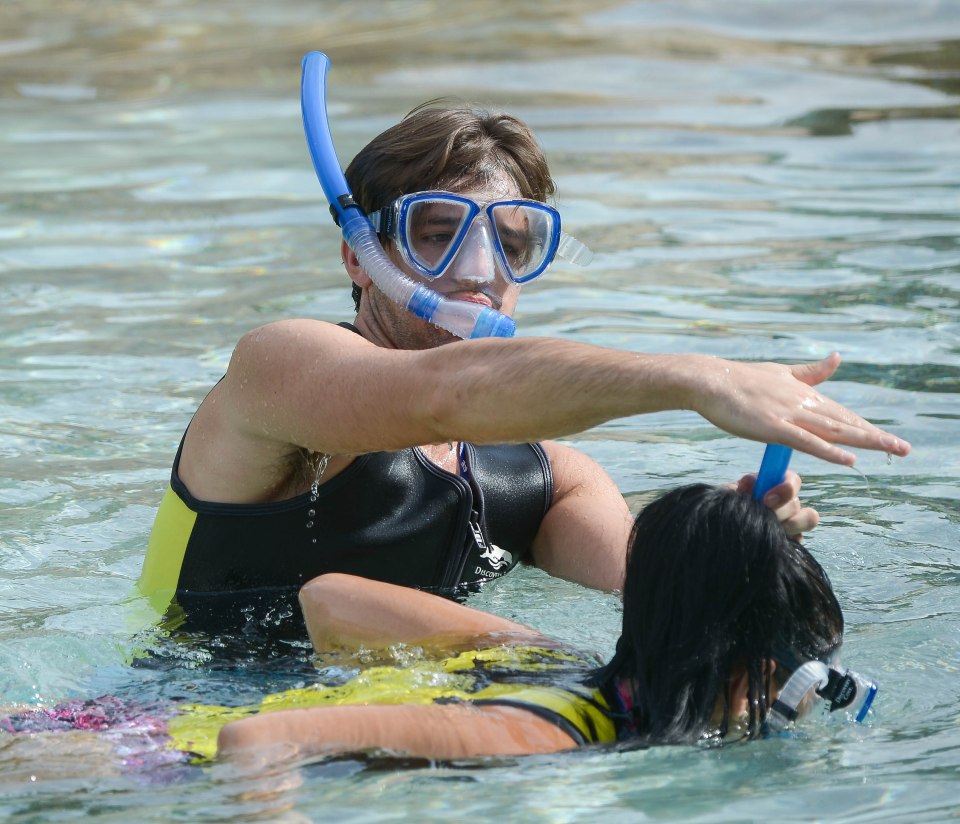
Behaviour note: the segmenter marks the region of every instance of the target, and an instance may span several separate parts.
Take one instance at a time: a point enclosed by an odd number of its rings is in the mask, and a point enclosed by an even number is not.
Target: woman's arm
[[[523,709],[499,705],[476,706],[469,703],[410,705],[348,705],[268,712],[229,723],[221,730],[218,740],[218,755],[226,757],[242,756],[274,760],[380,749],[412,756],[443,759],[470,757],[520,755],[553,752],[575,748],[576,742],[551,722]]]
[[[324,651],[341,648],[354,648],[362,644],[380,646],[403,642],[418,643],[429,640],[471,640],[494,635],[509,635],[513,639],[542,640],[542,635],[529,627],[414,589],[344,574],[332,573],[314,578],[301,588],[299,597],[309,635],[315,650]]]

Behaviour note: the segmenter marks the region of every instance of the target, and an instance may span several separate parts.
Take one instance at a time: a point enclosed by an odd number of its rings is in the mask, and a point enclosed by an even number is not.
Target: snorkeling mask
[[[879,686],[873,681],[851,670],[813,660],[803,664],[793,672],[768,712],[764,727],[773,732],[779,732],[796,719],[803,700],[814,690],[816,695],[828,702],[830,711],[844,709],[853,716],[858,723],[864,720],[870,710]]]
[[[583,244],[561,230],[561,219],[556,209],[541,202],[519,198],[494,201],[482,206],[469,198],[447,191],[424,191],[401,196],[384,208],[368,216],[375,229],[385,238],[395,242],[404,260],[423,277],[431,280],[444,274],[450,267],[474,226],[479,220],[483,226],[480,236],[489,256],[494,257],[512,282],[522,285],[542,274],[557,255],[582,265],[588,263],[593,254]]]

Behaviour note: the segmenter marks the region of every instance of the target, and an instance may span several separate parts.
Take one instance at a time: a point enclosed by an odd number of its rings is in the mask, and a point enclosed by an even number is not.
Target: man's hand
[[[845,407],[818,392],[814,387],[834,374],[840,362],[840,354],[834,353],[819,361],[789,366],[773,363],[749,363],[710,359],[702,359],[700,373],[693,382],[693,398],[691,408],[718,427],[732,434],[758,441],[782,444],[830,462],[849,466],[854,464],[856,456],[835,444],[882,451],[903,457],[910,452],[910,444],[880,429]]]

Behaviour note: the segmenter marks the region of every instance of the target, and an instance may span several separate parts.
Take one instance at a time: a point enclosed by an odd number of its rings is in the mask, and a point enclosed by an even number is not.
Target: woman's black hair
[[[729,689],[731,678],[744,670],[748,677],[749,710],[747,736],[756,735],[768,711],[769,661],[778,661],[776,676],[781,683],[789,674],[786,662],[828,657],[841,645],[844,617],[825,572],[801,543],[788,537],[770,510],[733,489],[698,484],[678,488],[649,504],[637,518],[632,532],[623,595],[623,627],[614,658],[596,675],[596,682],[608,692],[623,684],[632,700],[632,725],[639,736],[651,743],[685,742],[716,734],[726,735],[730,730]]]

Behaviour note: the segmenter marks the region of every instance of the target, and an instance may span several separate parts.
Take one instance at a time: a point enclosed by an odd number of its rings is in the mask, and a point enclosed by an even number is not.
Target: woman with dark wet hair
[[[654,741],[685,741],[713,733],[727,735],[734,724],[748,733],[755,736],[766,717],[769,704],[799,661],[829,659],[841,645],[844,625],[842,612],[824,570],[799,541],[788,538],[771,513],[744,496],[723,488],[695,485],[678,488],[650,504],[635,522],[625,582],[623,627],[614,657],[595,677],[595,683],[624,704],[633,733]]]
[[[543,753],[589,744],[633,740],[645,744],[690,742],[706,738],[756,737],[761,731],[781,688],[795,669],[810,661],[825,670],[843,640],[843,615],[825,572],[800,542],[786,536],[771,510],[728,488],[694,485],[676,489],[647,506],[635,522],[623,593],[623,629],[612,661],[599,669],[586,657],[569,654],[530,628],[418,591],[345,575],[324,575],[306,584],[299,595],[315,650],[406,644],[473,647],[474,653],[463,653],[477,682],[422,701],[415,693],[390,699],[394,703],[314,707],[252,716],[224,726],[219,739],[221,754],[266,753],[275,745],[297,757],[374,749],[434,758]],[[493,684],[483,673],[510,659],[510,677]],[[780,708],[795,717],[797,705]]]
[[[0,719],[0,730],[21,734],[86,729],[116,742],[131,757],[133,736],[144,754],[132,759],[142,767],[166,762],[205,759],[217,754],[272,760],[372,751],[440,759],[556,752],[584,745],[628,742],[643,745],[752,738],[792,721],[814,692],[830,701],[832,709],[851,706],[865,714],[875,688],[832,662],[843,637],[843,616],[826,574],[802,544],[787,536],[772,510],[729,488],[694,485],[678,488],[650,503],[635,520],[623,590],[623,628],[612,660],[604,667],[594,658],[570,650],[526,626],[418,590],[340,573],[318,576],[300,590],[300,602],[315,651],[322,653],[393,647],[388,665],[369,667],[344,684],[312,686],[269,695],[257,706],[225,707],[182,703],[148,707],[109,697],[32,710]]]

